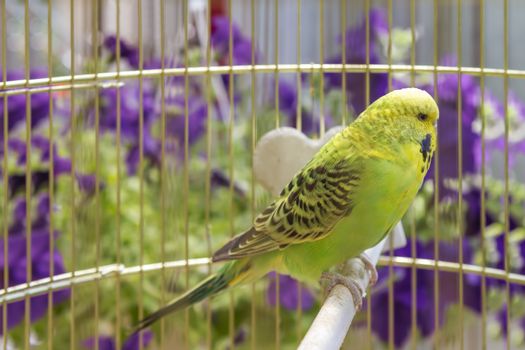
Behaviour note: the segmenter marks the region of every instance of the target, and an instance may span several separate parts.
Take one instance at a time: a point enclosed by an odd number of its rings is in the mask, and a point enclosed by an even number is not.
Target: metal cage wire
[[[75,317],[75,310],[82,307],[82,294],[77,293],[81,285],[93,284],[93,336],[98,340],[100,328],[101,282],[113,280],[115,303],[114,335],[115,347],[120,349],[125,340],[120,335],[127,321],[122,318],[122,282],[128,276],[137,275],[139,279],[136,297],[138,318],[144,317],[143,295],[152,292],[144,287],[146,274],[160,274],[158,303],[163,304],[170,300],[166,292],[172,270],[183,271],[184,288],[191,288],[190,275],[195,266],[205,266],[209,274],[213,269],[208,258],[191,258],[190,229],[190,186],[191,182],[189,112],[190,77],[200,77],[209,90],[219,77],[227,75],[225,143],[215,144],[211,93],[206,96],[205,164],[203,238],[211,257],[212,193],[211,177],[214,147],[223,147],[228,159],[229,195],[223,206],[230,219],[228,230],[232,236],[240,230],[235,220],[235,142],[236,104],[234,97],[235,76],[249,76],[250,115],[249,150],[253,156],[258,137],[257,122],[258,82],[273,79],[275,108],[273,127],[283,126],[279,109],[279,75],[295,73],[297,94],[296,127],[302,129],[301,92],[304,88],[301,78],[303,74],[319,74],[320,95],[314,98],[320,109],[319,132],[322,137],[325,131],[324,73],[340,74],[343,92],[350,83],[347,73],[365,73],[365,100],[370,103],[370,76],[376,73],[388,73],[388,89],[392,90],[392,78],[394,73],[409,73],[411,85],[416,85],[416,73],[427,73],[433,75],[434,97],[438,102],[437,76],[444,73],[473,76],[479,79],[482,112],[485,107],[485,89],[487,77],[501,79],[503,83],[505,125],[504,140],[504,244],[505,248],[504,269],[489,267],[483,253],[481,265],[464,264],[463,240],[459,238],[459,262],[416,258],[416,225],[409,223],[412,258],[390,255],[380,258],[380,264],[388,267],[388,348],[394,348],[394,266],[410,269],[412,285],[411,295],[412,305],[417,303],[417,269],[434,270],[434,321],[436,329],[432,341],[436,349],[446,344],[440,336],[439,272],[481,275],[481,348],[487,348],[487,277],[505,281],[506,304],[511,305],[510,284],[525,285],[525,276],[511,271],[508,253],[510,225],[509,182],[509,78],[524,79],[525,70],[509,69],[509,0],[503,0],[503,68],[485,68],[485,28],[486,17],[484,1],[479,0],[479,67],[462,66],[462,23],[463,0],[449,1],[446,6],[455,4],[457,66],[439,65],[440,2],[433,0],[433,65],[416,64],[416,0],[403,1],[409,8],[411,46],[409,64],[393,63],[392,53],[393,1],[385,1],[388,21],[387,63],[370,63],[370,17],[371,1],[365,0],[363,9],[366,26],[366,60],[362,63],[325,63],[326,6],[330,1],[319,0],[319,62],[303,63],[302,9],[306,0],[296,0],[296,42],[295,63],[280,63],[279,20],[283,16],[279,2],[253,0],[242,4],[252,41],[250,56],[251,64],[234,64],[234,28],[230,19],[229,28],[228,61],[216,64],[210,37],[212,14],[209,10],[221,2],[229,19],[234,18],[232,1],[158,1],[159,16],[153,22],[159,34],[160,68],[144,68],[145,57],[143,31],[145,2],[136,0],[134,13],[138,37],[138,69],[123,70],[121,43],[122,1],[114,0],[116,36],[115,71],[101,71],[100,28],[104,1],[83,2],[81,6],[91,9],[90,28],[91,52],[82,53],[92,61],[91,72],[82,72],[78,64],[79,59],[77,19],[79,2],[69,1],[70,52],[68,75],[54,75],[53,26],[57,19],[52,9],[59,0],[47,1],[47,78],[31,78],[31,17],[29,0],[24,0],[24,78],[8,80],[7,45],[8,22],[6,0],[2,0],[2,82],[0,94],[3,101],[3,153],[4,288],[1,292],[4,349],[8,344],[8,303],[24,300],[24,348],[31,348],[31,296],[47,295],[48,300],[45,344],[50,349],[59,346],[52,341],[55,330],[53,291],[67,288],[70,292],[69,347],[79,348],[81,325]],[[26,280],[31,282],[12,286],[9,282],[9,249],[8,213],[13,204],[9,194],[8,151],[9,133],[8,97],[25,95],[25,132],[27,159],[25,170],[25,212],[32,213],[32,135],[31,95],[49,93],[49,141],[52,148],[58,135],[55,128],[53,94],[65,92],[70,96],[69,115],[75,116],[84,94],[93,93],[95,139],[93,152],[95,167],[94,203],[100,203],[102,194],[100,184],[101,149],[101,101],[99,91],[115,87],[116,95],[115,147],[117,159],[122,159],[122,104],[121,87],[132,81],[138,81],[139,126],[138,199],[138,231],[135,242],[139,260],[137,266],[128,266],[122,255],[122,208],[127,204],[121,195],[124,172],[121,162],[115,162],[115,188],[104,189],[116,193],[115,232],[101,232],[101,212],[96,204],[94,227],[95,266],[86,269],[77,267],[79,230],[77,221],[79,190],[74,181],[70,182],[68,205],[61,209],[69,212],[70,260],[67,273],[55,274],[53,260],[49,263],[50,277],[34,281],[31,260],[31,215],[26,215]],[[144,85],[151,80],[159,82],[161,146],[159,180],[161,209],[158,216],[161,232],[158,263],[145,263],[143,249],[148,229],[145,220],[145,187],[149,185],[145,175],[144,134]],[[168,92],[165,81],[182,78],[184,94],[183,113],[184,117],[181,194],[180,203],[181,217],[176,234],[168,231],[169,211],[170,164],[167,158],[166,121]],[[182,24],[183,55],[181,65],[173,68],[167,60],[166,5],[174,3],[178,11],[176,21]],[[71,178],[75,179],[83,165],[76,157],[84,124],[72,117],[68,143],[71,151]],[[458,193],[462,193],[462,79],[458,79],[457,113],[458,143]],[[194,26],[205,43],[203,49],[204,65],[192,65],[189,53],[189,29]],[[485,242],[485,190],[486,186],[485,141],[485,119],[482,117],[481,218],[481,243]],[[257,348],[257,331],[260,320],[256,306],[262,300],[254,284],[251,288],[250,347]],[[434,255],[440,257],[439,175],[436,168],[434,182]],[[346,33],[348,11],[356,4],[345,0],[340,0],[340,30],[342,50],[341,62],[347,62]],[[273,315],[275,348],[281,348],[281,331],[284,326],[279,296],[279,276],[277,276],[276,291],[277,297]],[[115,235],[115,262],[107,265],[101,263],[105,247],[101,246],[101,236]],[[232,291],[229,298],[228,326],[230,347],[235,348],[235,295]],[[372,317],[382,317],[371,313],[372,298],[368,297],[366,311],[366,339],[364,346],[373,348]],[[49,206],[54,208],[56,182],[53,164],[54,152],[49,153]],[[206,348],[212,348],[213,301],[206,304]],[[257,212],[255,174],[252,166],[249,193],[251,214],[253,219]],[[170,322],[162,319],[158,339],[160,349],[169,345]],[[172,261],[164,247],[171,239],[184,247],[183,254]],[[460,328],[456,345],[464,349],[464,299],[459,297]],[[418,336],[416,308],[412,306],[410,346],[416,349]],[[346,94],[342,94],[344,108],[339,121],[344,126],[350,119]],[[274,52],[263,64],[257,61],[257,47]],[[190,17],[190,9],[196,3],[201,6],[201,17]],[[306,330],[302,322],[297,322],[296,337],[299,342]],[[184,315],[185,334],[189,334],[191,314],[187,309]],[[56,248],[55,235],[49,234],[49,248],[52,257]],[[266,30],[265,43],[256,42],[257,30]],[[184,336],[183,348],[193,348],[195,339]],[[56,224],[52,210],[49,219],[49,232],[53,232]],[[463,197],[458,195],[458,218],[463,211]],[[463,277],[458,279],[459,296],[463,295]],[[504,336],[510,349],[510,326]],[[265,7],[262,15],[256,11],[259,2]],[[297,307],[297,319],[303,320],[302,309]],[[457,231],[462,232],[463,222],[457,220]],[[507,307],[506,320],[510,325],[510,311]],[[433,163],[438,166],[439,153]]]

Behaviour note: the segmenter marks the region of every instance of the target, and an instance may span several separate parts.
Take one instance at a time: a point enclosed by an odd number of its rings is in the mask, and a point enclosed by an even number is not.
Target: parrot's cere
[[[350,125],[331,138],[293,178],[274,201],[256,217],[251,228],[233,238],[213,255],[213,262],[227,262],[216,274],[209,277],[195,287],[140,322],[138,329],[147,327],[163,316],[186,307],[234,286],[254,281],[274,270],[310,284],[318,283],[322,276],[328,288],[341,284],[348,287],[358,307],[361,303],[362,291],[356,290],[357,284],[346,277],[327,271],[332,267],[361,254],[381,241],[404,215],[416,195],[429,168],[436,145],[436,124],[439,117],[438,107],[433,99],[427,92],[414,88],[408,88],[390,92],[373,103]],[[374,267],[362,256],[373,281],[376,277]]]

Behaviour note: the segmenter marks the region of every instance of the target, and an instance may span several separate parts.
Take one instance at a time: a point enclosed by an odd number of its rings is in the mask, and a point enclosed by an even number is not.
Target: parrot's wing
[[[281,193],[280,197],[266,208],[255,220],[253,227],[232,239],[213,255],[213,261],[219,261],[237,259],[248,256],[256,255],[284,248],[289,245],[317,240],[326,237],[337,222],[351,212],[353,205],[351,200],[353,191],[358,185],[360,174],[359,162],[346,159],[324,163],[320,161],[315,162],[315,158],[304,169],[295,176]]]

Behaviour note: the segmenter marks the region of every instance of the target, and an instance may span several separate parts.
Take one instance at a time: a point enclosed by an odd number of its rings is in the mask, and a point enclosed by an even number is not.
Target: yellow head
[[[373,103],[369,107],[358,120],[362,118],[361,122],[367,124],[367,129],[378,138],[383,138],[396,143],[415,142],[422,144],[422,150],[431,154],[435,148],[436,136],[436,128],[439,117],[439,112],[438,107],[435,101],[427,92],[416,88],[406,88],[392,91],[380,98]]]
[[[401,124],[405,128],[411,129],[415,131],[419,131],[423,134],[434,131],[439,117],[439,111],[436,103],[429,93],[423,90],[415,88],[406,88],[393,91],[385,95],[373,103],[370,108],[374,113],[375,117],[384,117],[397,124]]]

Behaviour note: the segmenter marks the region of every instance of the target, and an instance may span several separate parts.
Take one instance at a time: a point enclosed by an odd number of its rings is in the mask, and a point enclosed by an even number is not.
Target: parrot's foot
[[[326,288],[326,293],[329,294],[334,287],[339,284],[345,286],[350,292],[352,296],[356,310],[359,311],[362,305],[363,291],[361,287],[354,279],[350,277],[346,277],[338,273],[332,272],[324,272],[321,277],[320,283]]]
[[[368,256],[364,253],[362,253],[359,257],[359,259],[363,262],[366,272],[367,270],[370,276],[369,285],[370,286],[374,286],[376,283],[378,279],[378,274],[375,266],[370,260]]]

